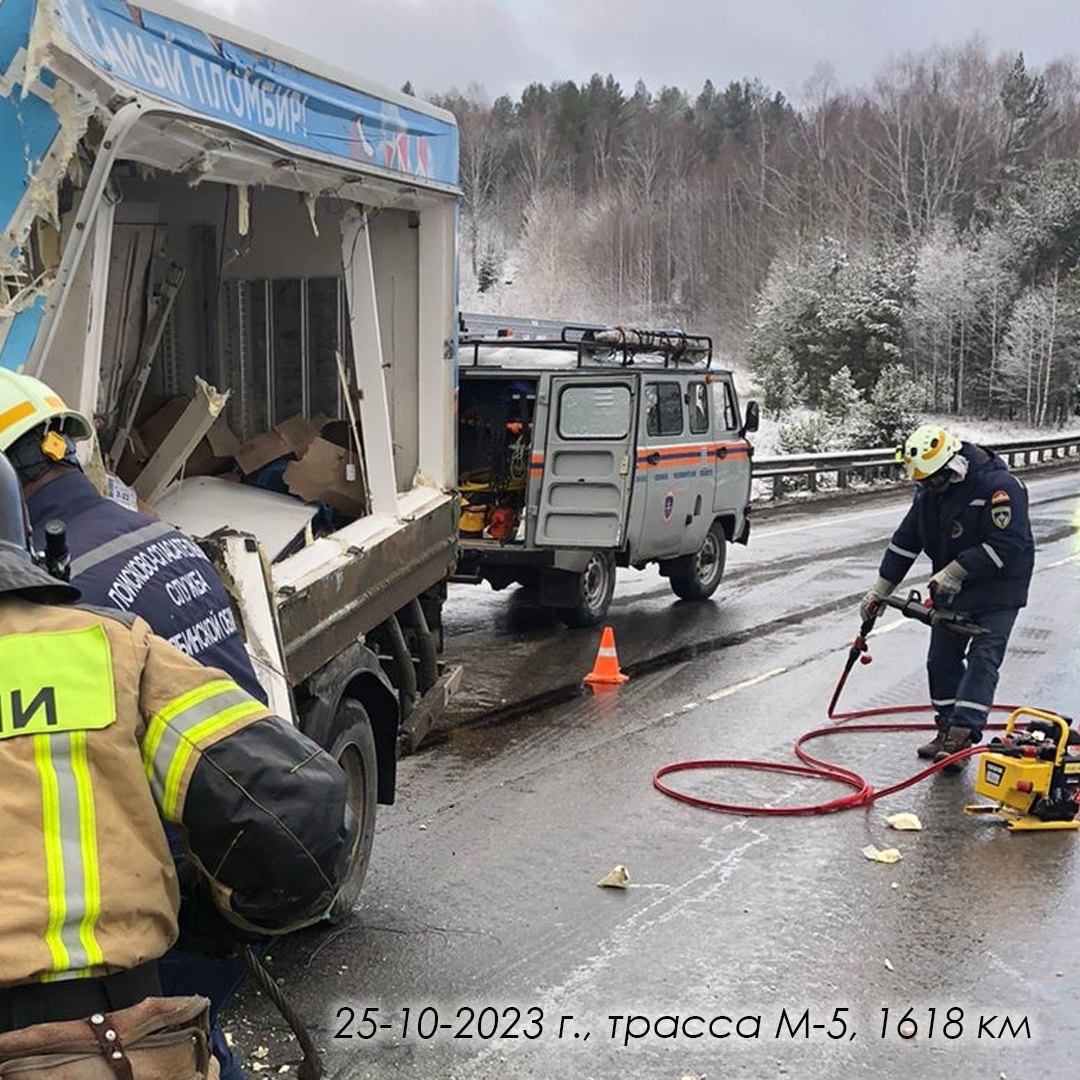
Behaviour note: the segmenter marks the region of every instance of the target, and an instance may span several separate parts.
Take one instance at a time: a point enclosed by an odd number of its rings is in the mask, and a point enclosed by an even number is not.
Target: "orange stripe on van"
[[[681,446],[677,445],[646,448],[639,448],[637,454],[637,467],[644,470],[657,470],[700,462],[703,452],[707,460],[713,458],[717,450],[723,448],[728,451],[725,460],[749,456],[749,444],[744,442],[730,443],[713,443]],[[651,464],[647,459],[654,454],[659,454],[661,459]]]

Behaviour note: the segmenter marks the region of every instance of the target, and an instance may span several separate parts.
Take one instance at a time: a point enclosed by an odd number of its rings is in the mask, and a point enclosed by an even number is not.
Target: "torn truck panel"
[[[23,365],[37,334],[44,312],[44,296],[39,295],[34,297],[32,303],[16,313],[0,312],[0,366],[12,370],[17,370]]]
[[[407,604],[419,592],[445,581],[452,568],[455,555],[456,510],[450,502],[441,502],[405,530],[396,530],[369,549],[351,547],[299,590],[283,583],[290,560],[280,565],[274,576],[279,598],[278,608],[290,677],[304,680],[362,635],[368,633]]]
[[[355,79],[278,46],[273,57],[261,54],[259,41],[202,14],[195,26],[192,13],[162,1],[138,7],[115,0],[66,0],[55,7],[56,27],[66,50],[79,55],[113,83],[125,85],[228,126],[238,126],[274,142],[399,176],[404,175],[425,185],[454,187],[458,179],[457,129],[449,115],[399,94],[354,89]]]
[[[93,102],[40,68],[49,44],[49,19],[45,7],[28,0],[6,0],[0,7],[0,151],[5,166],[0,172],[0,227],[4,228],[0,249],[0,366],[15,370],[24,366],[46,310],[44,306],[52,286],[52,267],[31,256],[29,240],[35,221],[49,222],[59,229],[58,191],[95,108]]]

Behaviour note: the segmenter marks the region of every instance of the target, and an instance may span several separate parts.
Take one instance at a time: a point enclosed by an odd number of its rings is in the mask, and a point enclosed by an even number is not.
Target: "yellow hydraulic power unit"
[[[979,766],[974,786],[976,794],[993,800],[993,804],[966,805],[965,812],[972,814],[992,814],[1003,820],[1009,829],[1022,831],[1076,829],[1080,826],[1076,819],[1080,804],[1080,743],[1071,741],[1077,737],[1064,717],[1023,706],[1011,713],[1002,736],[993,740],[987,750],[978,757]],[[1016,731],[1016,721],[1023,715],[1031,718],[1024,729]]]

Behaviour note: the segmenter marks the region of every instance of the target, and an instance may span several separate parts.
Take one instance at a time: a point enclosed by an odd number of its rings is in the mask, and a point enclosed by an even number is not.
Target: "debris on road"
[[[868,845],[862,849],[862,854],[869,860],[881,863],[892,864],[898,862],[902,859],[902,854],[898,849],[894,848],[879,849],[873,845]]]
[[[908,812],[900,812],[889,816],[885,819],[886,823],[889,827],[899,831],[922,831],[923,827],[920,820],[915,813]]]
[[[618,888],[625,889],[629,880],[629,874],[626,867],[620,864],[615,866],[612,870],[596,883],[598,887]]]
[[[887,970],[891,972],[895,970],[894,966],[888,958],[884,958],[884,965]]]

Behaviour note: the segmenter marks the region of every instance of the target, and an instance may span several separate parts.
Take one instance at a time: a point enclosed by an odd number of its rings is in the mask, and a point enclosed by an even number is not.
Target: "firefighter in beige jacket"
[[[0,453],[0,815],[0,1032],[123,1009],[158,993],[155,963],[177,936],[178,887],[161,820],[176,823],[220,913],[239,930],[259,934],[284,933],[324,917],[338,891],[357,825],[346,804],[346,778],[334,759],[215,669],[205,668],[151,633],[143,621],[73,605],[77,592],[38,569],[27,552],[25,514],[16,476]]]

